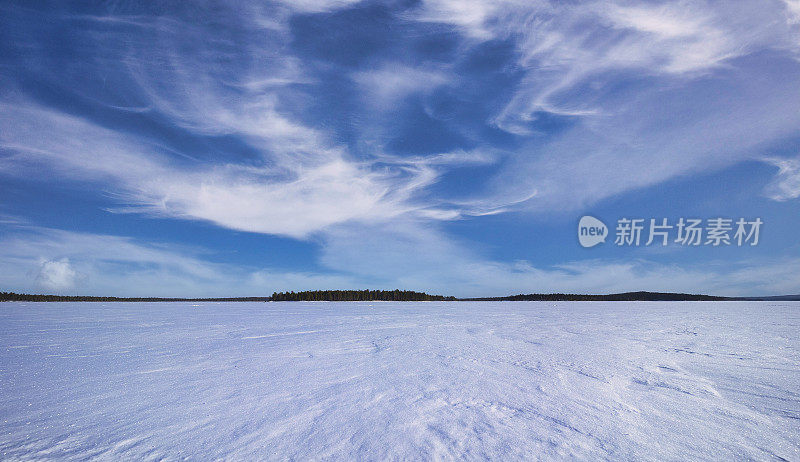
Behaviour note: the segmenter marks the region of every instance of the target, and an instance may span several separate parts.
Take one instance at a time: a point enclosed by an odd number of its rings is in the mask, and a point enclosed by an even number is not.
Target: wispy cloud
[[[396,64],[387,64],[381,68],[373,70],[359,71],[353,75],[353,79],[365,89],[364,96],[366,105],[377,105],[382,109],[387,110],[394,104],[408,96],[420,92],[429,92],[439,86],[452,80],[442,71],[433,69],[418,69],[395,63]]]
[[[800,103],[792,89],[800,80],[787,75],[799,75],[791,57],[800,50],[798,31],[784,20],[783,2],[719,6],[700,1],[630,3],[610,1],[577,4],[549,2],[456,2],[427,0],[416,11],[419,20],[452,24],[477,43],[493,40],[512,40],[518,50],[517,65],[525,72],[510,99],[491,121],[499,127],[531,142],[509,156],[511,161],[494,180],[497,203],[537,193],[521,207],[540,211],[582,208],[616,194],[658,183],[681,175],[703,173],[761,155],[759,151],[794,134],[799,121],[793,108]],[[555,116],[569,121],[572,128],[555,136],[539,133],[539,120]],[[769,53],[787,52],[786,60],[753,57]],[[630,84],[620,92],[620,82]],[[791,13],[793,3],[784,5]]]
[[[115,87],[113,91],[86,91],[94,85],[67,71],[65,80],[43,57],[29,64],[39,71],[39,77],[103,108],[151,113],[164,118],[170,127],[186,131],[197,137],[235,137],[254,154],[245,159],[222,151],[211,162],[194,153],[164,145],[159,137],[104,126],[96,121],[40,105],[14,91],[0,102],[0,144],[10,155],[0,159],[0,171],[19,176],[45,165],[58,175],[99,185],[119,201],[111,210],[204,220],[232,229],[302,238],[339,222],[385,220],[418,210],[423,215],[432,217],[431,205],[414,201],[415,194],[437,180],[438,173],[430,163],[378,155],[356,158],[333,134],[308,125],[293,117],[290,102],[302,96],[301,87],[315,80],[304,72],[298,58],[281,52],[289,40],[285,29],[274,30],[260,20],[266,15],[286,22],[285,10],[263,12],[252,5],[221,10],[212,40],[207,39],[208,29],[177,15],[74,16],[67,19],[76,25],[85,24],[93,55],[80,62],[80,70],[94,77],[104,75],[103,87]],[[356,74],[354,78],[372,94],[371,101],[388,104],[415,91],[444,82],[438,71],[400,67]],[[348,2],[302,2],[291,5],[292,11],[319,12],[346,6]]]
[[[245,160],[223,151],[214,160],[178,165],[172,150],[153,137],[125,133],[49,108],[37,108],[30,100],[9,98],[3,103],[2,142],[6,150],[25,154],[3,160],[5,166],[48,161],[63,175],[101,181],[125,203],[115,209],[210,221],[228,228],[303,238],[334,224],[355,220],[387,220],[414,211],[433,220],[498,213],[510,206],[540,210],[578,208],[613,195],[689,173],[698,173],[759,155],[753,150],[786,136],[798,125],[793,79],[787,79],[797,65],[759,66],[757,75],[743,69],[727,72],[711,93],[704,75],[737,58],[767,49],[797,49],[796,32],[779,18],[792,3],[777,3],[771,8],[742,5],[720,9],[704,2],[648,3],[592,2],[582,6],[545,2],[457,2],[430,0],[400,15],[411,22],[452,24],[465,34],[464,51],[490,40],[512,40],[516,50],[516,66],[523,74],[509,100],[493,102],[500,110],[487,122],[521,136],[521,148],[505,153],[506,167],[496,176],[479,180],[489,185],[485,198],[449,198],[449,207],[423,190],[437,181],[443,169],[422,168],[420,161],[387,163],[383,150],[395,132],[394,105],[413,94],[428,95],[442,85],[457,95],[459,81],[451,70],[459,61],[413,66],[382,57],[379,67],[349,73],[361,91],[367,121],[360,124],[363,146],[340,142],[336,132],[315,124],[296,106],[307,99],[304,88],[315,85],[319,77],[287,49],[292,39],[289,29],[265,26],[264,16],[286,23],[294,12],[321,13],[351,6],[349,2],[304,2],[260,7],[249,4],[220,11],[211,41],[207,27],[190,22],[185,14],[71,17],[70,22],[87,25],[86,38],[94,50],[80,64],[81,75],[102,76],[105,92],[83,90],[94,87],[76,72],[57,73],[46,58],[27,62],[44,79],[109,108],[133,108],[163,116],[170,125],[203,137],[234,136],[250,148],[253,155]],[[572,128],[556,137],[537,135],[536,123],[541,114],[572,118]],[[615,81],[654,78],[652,85],[632,85],[632,90],[616,91]],[[111,19],[122,21],[124,27],[108,27]],[[184,151],[179,155],[199,160],[195,153]],[[472,210],[459,204],[484,203]]]
[[[0,169],[11,174],[20,174],[45,166],[73,179],[98,182],[121,201],[120,211],[148,213],[171,217],[206,220],[233,229],[298,237],[302,237],[333,224],[354,220],[384,220],[418,209],[410,200],[416,190],[435,180],[436,174],[417,160],[380,159],[382,168],[362,162],[348,161],[342,151],[334,148],[320,152],[313,163],[287,163],[280,167],[274,165],[248,166],[239,164],[203,165],[178,165],[159,152],[158,146],[97,126],[82,119],[27,105],[1,104],[0,117],[4,122],[0,137],[3,149],[17,153],[0,160]]]
[[[787,12],[788,21],[792,23],[800,23],[800,0],[783,0],[785,4]]]
[[[717,170],[745,160],[761,157],[767,148],[793,136],[800,121],[800,114],[790,108],[800,105],[800,95],[790,90],[797,83],[785,80],[783,71],[776,68],[775,72],[740,71],[737,77],[713,84],[714,92],[709,91],[709,82],[697,83],[698,87],[688,86],[641,92],[635,105],[629,105],[615,96],[608,98],[608,104],[619,104],[616,113],[579,124],[544,142],[532,143],[528,152],[514,157],[501,177],[496,180],[496,189],[500,195],[519,196],[532,189],[539,191],[536,200],[527,202],[525,206],[534,210],[578,210],[610,197],[663,182],[676,177]],[[795,64],[788,64],[788,69],[800,70]]]
[[[800,158],[769,158],[765,160],[779,169],[773,181],[766,187],[765,192],[767,196],[776,201],[784,201],[800,197]]]
[[[598,98],[612,81],[621,77],[620,73],[687,80],[718,67],[728,60],[765,48],[776,47],[791,47],[793,35],[789,28],[775,25],[776,12],[772,10],[772,17],[762,9],[733,8],[725,9],[714,8],[703,2],[630,3],[594,2],[587,5],[561,5],[530,11],[526,21],[503,23],[505,34],[515,35],[521,53],[520,62],[529,71],[511,100],[495,120],[500,127],[519,134],[531,133],[527,123],[533,119],[537,111],[576,116],[603,115],[616,112],[614,106],[602,105]]]

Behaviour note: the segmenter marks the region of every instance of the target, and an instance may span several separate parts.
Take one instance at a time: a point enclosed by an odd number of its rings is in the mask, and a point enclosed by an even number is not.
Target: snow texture
[[[197,460],[333,459],[340,460],[497,459],[800,460],[800,303],[748,302],[565,302],[293,303],[2,303],[0,311],[0,459]]]

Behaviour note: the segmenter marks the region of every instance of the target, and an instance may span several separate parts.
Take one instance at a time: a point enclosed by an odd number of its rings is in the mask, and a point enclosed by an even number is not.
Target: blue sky
[[[727,2],[529,1],[300,1],[274,2],[101,2],[3,2],[0,6],[0,290],[105,295],[240,296],[316,288],[401,288],[464,296],[538,292],[684,291],[729,295],[800,294],[800,2],[796,0]],[[594,248],[581,248],[575,233],[582,215],[597,216],[613,230],[619,218],[762,218],[758,246],[615,246],[612,239]]]

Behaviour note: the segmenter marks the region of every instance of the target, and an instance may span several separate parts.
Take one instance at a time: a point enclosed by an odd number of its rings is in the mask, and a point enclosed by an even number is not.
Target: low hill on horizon
[[[696,294],[640,291],[628,292],[602,295],[594,294],[567,294],[561,293],[539,294],[521,294],[508,296],[481,298],[460,299],[462,300],[479,301],[721,301],[742,300],[739,298],[707,295],[703,294]]]

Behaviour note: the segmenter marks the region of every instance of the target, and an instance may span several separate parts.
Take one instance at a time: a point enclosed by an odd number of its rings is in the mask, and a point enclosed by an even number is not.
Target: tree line
[[[447,297],[439,295],[431,295],[426,293],[407,290],[313,290],[315,291],[287,292],[276,292],[272,294],[271,301],[455,301],[455,297]]]
[[[565,294],[561,293],[539,294],[522,294],[498,297],[458,298],[450,296],[432,295],[422,292],[403,290],[313,290],[315,291],[285,292],[275,292],[269,297],[188,298],[131,297],[75,296],[25,294],[10,292],[0,292],[0,301],[57,302],[253,302],[280,301],[709,301],[742,300],[754,301],[761,300],[800,300],[800,295],[794,295],[771,297],[724,297],[696,294],[647,292],[632,292],[602,295],[588,294]]]
[[[286,292],[276,292],[270,297],[241,297],[219,298],[172,298],[150,297],[116,297],[94,296],[76,296],[25,294],[10,292],[0,292],[0,301],[55,302],[192,302],[200,301],[205,302],[234,302],[238,301],[249,302],[284,301],[425,301],[454,301],[456,297],[448,297],[407,290],[314,290],[316,291]]]
[[[220,298],[174,298],[152,297],[117,297],[95,296],[75,296],[53,295],[25,294],[10,292],[0,292],[0,301],[17,301],[40,302],[83,302],[87,301],[92,302],[176,302],[183,301],[188,302],[201,301],[216,302],[239,301],[269,301],[269,297],[242,297]]]

